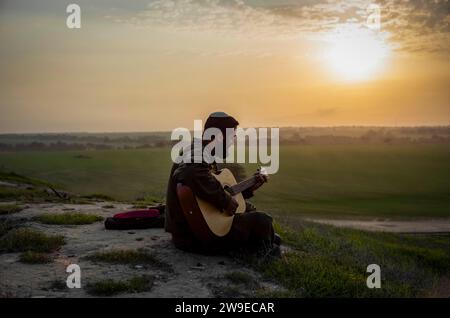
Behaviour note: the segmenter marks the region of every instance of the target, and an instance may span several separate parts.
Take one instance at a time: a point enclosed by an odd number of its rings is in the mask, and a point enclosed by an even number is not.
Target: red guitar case
[[[126,230],[137,229],[160,228],[164,228],[164,217],[165,205],[158,205],[160,206],[151,207],[147,209],[138,210],[122,212],[116,214],[112,217],[107,218],[104,223],[106,230]]]

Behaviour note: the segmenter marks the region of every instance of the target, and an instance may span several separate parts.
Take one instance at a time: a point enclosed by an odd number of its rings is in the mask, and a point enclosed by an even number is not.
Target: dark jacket
[[[173,164],[169,177],[166,198],[166,209],[165,230],[171,233],[174,242],[177,247],[186,250],[193,251],[200,244],[196,239],[191,230],[183,213],[177,197],[176,187],[179,182],[189,187],[197,197],[209,202],[218,208],[222,210],[227,207],[232,197],[223,189],[221,185],[212,174],[215,169],[215,165],[202,162],[200,163],[189,163]],[[250,198],[253,194],[249,191],[243,192],[244,198]]]

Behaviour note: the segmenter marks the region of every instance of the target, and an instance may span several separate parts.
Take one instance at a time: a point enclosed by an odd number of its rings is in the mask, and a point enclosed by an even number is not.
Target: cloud
[[[383,27],[391,33],[391,40],[400,43],[403,50],[414,52],[422,52],[441,53],[448,55],[450,47],[450,4],[448,0],[442,0],[428,1],[422,0],[400,1],[386,0],[381,2],[384,8],[383,19]]]
[[[250,34],[254,36],[268,32],[272,33],[276,28],[275,15],[263,8],[255,8],[250,6],[239,0],[230,0],[226,1],[216,0],[157,0],[151,2],[145,10],[131,20],[131,22],[141,25],[161,26],[168,27],[181,31],[188,30],[219,33]]]
[[[382,31],[389,35],[390,40],[402,50],[412,52],[421,52],[436,53],[448,55],[450,42],[450,5],[449,0],[380,0],[376,1],[362,0],[352,0],[344,1],[326,0],[312,1],[304,0],[288,1],[269,0],[263,1],[241,0],[152,0],[147,7],[126,22],[141,26],[147,26],[168,28],[177,31],[194,31],[257,38],[292,37],[297,38],[301,36],[316,37],[346,23],[360,24],[363,28],[369,14],[367,10],[370,3],[377,3],[381,8],[381,15]]]

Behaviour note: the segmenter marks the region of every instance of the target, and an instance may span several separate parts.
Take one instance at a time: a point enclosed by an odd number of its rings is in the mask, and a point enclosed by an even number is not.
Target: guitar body
[[[218,209],[210,203],[197,197],[196,198],[197,204],[206,223],[213,234],[219,237],[225,236],[230,230],[233,222],[234,216],[229,216],[225,213]],[[235,177],[229,169],[223,169],[217,174],[213,174],[216,179],[220,182],[223,188],[232,186],[237,184]],[[246,203],[241,192],[232,197],[234,197],[239,205],[235,213],[244,213],[246,209]]]
[[[188,223],[195,236],[202,242],[207,242],[224,236],[229,233],[235,216],[230,216],[217,208],[212,204],[195,196],[191,189],[181,183],[177,183],[177,193],[180,205]],[[212,174],[219,182],[226,191],[233,194],[234,199],[238,202],[238,206],[235,213],[244,213],[246,210],[246,202],[241,192],[252,187],[260,181],[260,175],[266,175],[263,169],[258,169],[258,173],[247,179],[238,183],[232,173],[229,169],[221,169],[218,174]],[[266,177],[264,182],[268,181]]]

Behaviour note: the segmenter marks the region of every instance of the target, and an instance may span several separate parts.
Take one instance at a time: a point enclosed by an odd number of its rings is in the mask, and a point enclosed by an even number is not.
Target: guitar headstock
[[[267,170],[263,167],[261,167],[257,169],[257,173],[258,173],[267,177],[268,177],[268,175]]]
[[[269,181],[268,180],[269,175],[264,167],[259,167],[261,168],[258,168],[256,173],[255,174],[256,176],[260,175],[264,177],[265,182]]]

